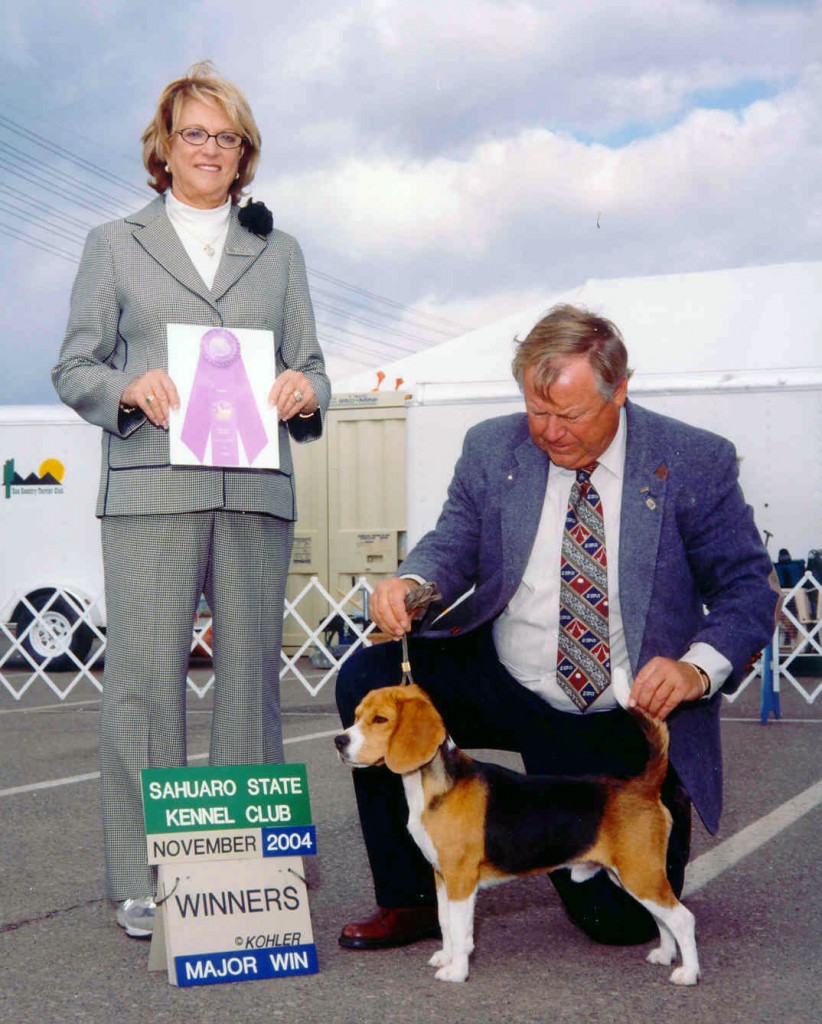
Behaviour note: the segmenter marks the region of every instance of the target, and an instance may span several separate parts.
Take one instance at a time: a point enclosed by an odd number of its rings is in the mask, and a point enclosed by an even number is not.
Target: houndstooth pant
[[[114,900],[152,896],[156,886],[147,859],[139,771],[144,768],[186,765],[186,681],[193,622],[200,595],[204,592],[213,614],[213,663],[215,679],[210,750],[210,764],[282,763],[283,753],[280,717],[279,674],[285,588],[293,537],[293,522],[266,515],[217,510],[169,515],[112,516],[101,519],[107,606],[107,642],[100,730],[101,795],[108,896]]]

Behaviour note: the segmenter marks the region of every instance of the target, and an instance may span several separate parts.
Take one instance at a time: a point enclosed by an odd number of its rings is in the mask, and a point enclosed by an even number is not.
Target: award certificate
[[[276,376],[276,363],[272,331],[179,324],[167,324],[168,372],[179,393],[180,409],[171,411],[169,427],[171,463],[177,465],[279,469],[278,418],[276,408],[269,407],[267,398]]]

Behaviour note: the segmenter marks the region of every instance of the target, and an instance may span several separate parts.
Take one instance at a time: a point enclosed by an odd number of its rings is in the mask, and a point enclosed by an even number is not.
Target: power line
[[[346,339],[338,339],[323,332],[320,336],[318,331],[319,340],[323,351],[330,353],[336,350],[343,350],[347,354],[351,352],[357,352],[368,361],[369,365],[373,365],[375,359],[380,360],[379,354],[372,351]]]
[[[79,257],[24,233],[17,228],[0,221],[0,233],[16,239],[34,248],[65,260],[75,265],[79,264]],[[361,355],[371,362],[376,358],[380,358],[381,353],[372,349],[347,339],[341,339],[323,331],[320,338],[322,346],[326,351],[341,350],[348,354],[353,352]],[[340,330],[384,348],[386,344],[374,339],[348,331],[338,325],[330,324],[317,320],[317,326],[336,331]]]
[[[375,327],[382,332],[417,343],[421,341],[425,342],[429,340],[414,335],[410,335],[376,322],[322,302],[314,301],[315,308],[320,309],[332,314],[363,325]],[[415,350],[406,346],[394,345],[399,349],[403,349],[410,352]]]
[[[386,341],[354,331],[339,324],[331,323],[317,318],[317,327],[336,332],[340,332],[376,347],[376,349],[345,339],[340,339],[322,332],[322,346],[331,349],[339,349],[344,348],[347,353],[357,352],[371,361],[382,357],[395,358],[386,351],[391,349],[409,356],[422,349],[409,350]],[[79,255],[70,253],[63,249],[27,234],[18,227],[0,221],[0,232],[18,240],[32,247],[77,265],[80,261]],[[51,228],[52,232],[70,241],[77,240],[77,236],[71,236]],[[30,215],[30,211],[23,211],[29,213],[29,220],[44,220]]]
[[[353,330],[337,323],[332,323],[316,318],[317,325],[328,328],[377,345],[382,349],[392,349],[402,355],[410,355],[421,350],[419,349],[410,350],[401,348],[393,344]]]
[[[379,317],[397,323],[419,328],[424,331],[451,338],[452,332],[439,328],[426,325],[408,324],[406,320],[398,320],[396,312],[383,310],[376,306],[355,298],[314,285],[312,285],[311,292],[312,296],[317,295],[323,296],[357,309],[365,309],[370,315]],[[350,316],[354,315],[343,309],[340,314]]]
[[[50,223],[47,219],[33,212],[30,207],[23,207],[13,204],[9,207],[15,211],[24,215],[26,223],[33,225],[39,230],[48,230],[51,234],[56,235],[72,242],[76,242],[82,245],[85,237],[74,233],[69,233]],[[48,226],[41,228],[36,226],[40,224],[44,224]]]
[[[0,137],[0,170],[25,180],[27,191],[0,180],[0,193],[8,197],[4,204],[7,213],[21,219],[13,224],[0,220],[0,233],[33,248],[77,265],[86,232],[92,227],[84,217],[121,217],[126,200],[99,186],[102,181],[145,200],[145,191],[63,146],[0,113],[0,131],[5,130],[34,146],[79,169],[75,174],[32,152],[23,150]],[[333,275],[307,268],[317,310],[328,315],[317,323],[326,347],[372,362],[413,354],[465,328],[454,322],[348,283]],[[38,191],[46,192],[50,201],[32,198]],[[320,286],[317,281],[329,283],[334,290]],[[365,328],[364,332],[352,328],[351,324]],[[78,246],[76,253],[70,250],[71,243]],[[45,239],[38,236],[46,231],[50,237]]]
[[[0,221],[0,232],[20,240],[31,246],[64,259],[75,264],[79,263],[79,258],[53,246],[48,245],[23,234],[15,228]]]
[[[82,229],[88,232],[93,225],[88,224],[79,219],[61,211],[47,203],[41,200],[37,200],[36,205],[37,209],[46,210],[56,217]],[[0,190],[26,203],[27,210],[30,210],[33,204],[30,194],[24,192],[7,185],[0,183]]]
[[[321,290],[328,297],[342,303],[366,306],[370,315],[388,319],[391,315],[380,309],[380,305],[402,312],[405,318],[403,325],[406,329],[415,327],[447,337],[468,330],[465,326],[441,316],[435,315],[346,282],[332,275],[309,268],[309,276],[328,282],[348,292],[366,299],[368,303],[359,303],[345,295],[338,295]],[[2,145],[32,166],[45,166],[53,174],[57,175],[62,187],[36,176],[30,176],[34,182],[72,200],[81,207],[103,215],[120,214],[122,200],[94,186],[88,185],[75,176],[53,170],[48,164],[29,156],[7,143]],[[50,138],[23,125],[6,115],[0,114],[0,126],[30,143],[66,160],[94,177],[95,181],[102,179],[132,194],[145,198],[145,190],[136,186],[130,181],[108,171],[96,162],[92,164],[75,150],[59,144]],[[430,339],[404,333],[400,330],[360,319],[367,326],[372,326],[417,344],[428,344]],[[328,310],[334,314],[358,320],[356,315],[338,310]],[[71,186],[81,189],[87,196],[71,195]],[[94,205],[87,199],[88,193],[104,202]],[[27,176],[15,168],[0,164],[23,178]],[[67,217],[52,209],[55,215]],[[426,322],[410,323],[408,319]],[[113,210],[108,203],[116,204]]]
[[[63,188],[51,181],[45,180],[40,176],[32,172],[25,172],[12,165],[0,160],[0,166],[27,181],[31,181],[47,188],[50,194],[56,193],[66,198],[75,204],[99,215],[101,211],[100,205],[93,205],[87,200]],[[116,211],[110,211],[109,216]]]
[[[145,195],[144,190],[139,189],[130,182],[115,175],[96,165],[91,164],[64,147],[41,135],[28,129],[4,115],[0,115],[0,124],[4,125],[13,132],[56,154],[88,171],[141,197]]]
[[[310,274],[345,288],[401,310],[409,312],[418,317],[446,324],[462,333],[469,329],[464,326],[443,317],[428,313],[352,285],[332,276],[313,269]]]
[[[17,228],[0,221],[0,233],[16,239],[34,248],[60,258],[75,265],[79,264],[79,257],[24,233]],[[347,339],[340,339],[323,331],[320,338],[322,347],[327,351],[342,350],[347,354],[358,353],[371,363],[375,358],[379,359],[382,353]],[[338,325],[330,324],[317,320],[317,326],[329,329],[333,331],[343,331],[384,348],[386,347],[385,343],[348,331]]]
[[[109,200],[113,205],[112,209],[119,211],[123,205],[122,200],[94,186],[90,185],[73,175],[57,170],[51,165],[40,159],[31,156],[5,142],[0,142],[0,148],[8,152],[17,159],[28,165],[39,169],[44,168],[48,172],[73,187],[93,197],[98,197],[104,201]]]

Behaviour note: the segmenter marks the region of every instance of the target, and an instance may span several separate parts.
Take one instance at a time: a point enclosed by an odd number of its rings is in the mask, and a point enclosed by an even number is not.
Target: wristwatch
[[[703,692],[701,696],[704,697],[708,695],[711,689],[711,680],[709,674],[700,666],[689,662],[694,669],[698,673],[703,685]]]

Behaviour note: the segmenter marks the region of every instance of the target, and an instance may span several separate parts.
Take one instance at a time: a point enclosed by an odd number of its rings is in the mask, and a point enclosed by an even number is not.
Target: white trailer
[[[102,664],[102,643],[105,627],[104,583],[99,524],[94,514],[99,475],[101,431],[63,406],[0,406],[0,463],[3,467],[3,488],[0,494],[0,535],[3,539],[0,581],[0,686],[4,681],[4,667],[22,658],[35,673],[83,669]],[[396,569],[404,544],[405,515],[404,460],[405,401],[403,395],[336,395],[326,419],[323,439],[308,445],[293,445],[300,515],[288,581],[284,648],[298,652],[335,616],[323,588],[331,591],[331,602],[346,594],[360,577],[374,580]],[[192,651],[199,657],[210,654],[210,614],[204,603],[194,625]],[[360,607],[346,608],[349,617],[363,613],[363,594],[359,595]],[[5,681],[17,696],[21,690]]]
[[[822,289],[822,261],[657,276],[588,281],[484,327],[381,368],[387,381],[401,378],[413,397],[408,410],[408,542],[412,545],[435,520],[467,427],[486,417],[523,409],[521,397],[509,374],[515,338],[523,338],[550,307],[563,302],[585,307],[612,319],[623,332],[634,372],[628,395],[648,407],[724,435],[734,441],[740,457],[741,483],[775,559],[783,547],[797,559],[822,546],[822,311],[816,299]],[[374,373],[348,377],[339,388],[352,391],[374,386]]]
[[[806,559],[809,550],[822,548],[822,368],[772,371],[700,372],[673,374],[637,374],[629,383],[629,397],[639,404],[728,437],[736,446],[740,462],[740,482],[774,560],[780,548],[787,548],[794,558]],[[513,381],[490,381],[475,383],[417,383],[407,412],[408,542],[412,545],[436,522],[467,428],[485,418],[524,410],[522,396]]]
[[[95,638],[94,628],[104,622],[102,558],[99,525],[94,515],[100,459],[100,431],[63,406],[0,406],[0,461],[3,471],[0,499],[0,535],[2,539],[2,574],[0,578],[0,627],[11,640],[10,628],[16,630],[16,639],[26,656],[37,666],[47,662],[55,670],[77,667],[68,650],[83,663]]]

